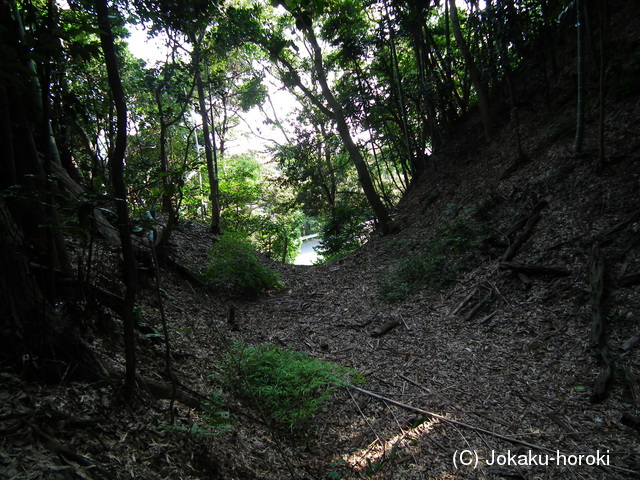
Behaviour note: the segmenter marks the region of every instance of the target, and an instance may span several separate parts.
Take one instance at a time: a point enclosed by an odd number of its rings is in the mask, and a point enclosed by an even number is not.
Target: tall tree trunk
[[[164,111],[162,101],[162,90],[165,83],[161,83],[155,90],[156,101],[158,112],[160,127],[160,170],[162,177],[162,183],[163,187],[162,194],[162,211],[172,216],[174,213],[173,209],[172,196],[170,192],[171,188],[171,182],[169,172],[168,156],[166,151],[167,131],[170,125],[164,118]]]
[[[221,235],[220,216],[219,191],[218,180],[213,155],[212,141],[206,105],[204,87],[202,79],[201,70],[200,47],[199,42],[194,42],[194,58],[195,78],[199,101],[200,114],[202,119],[205,153],[209,180],[211,208],[211,231],[216,236]]]
[[[605,7],[603,2],[599,2],[599,51],[600,55],[599,76],[599,156],[596,167],[598,173],[601,174],[604,168],[605,156],[605,71],[604,31],[605,25],[604,19],[605,13]]]
[[[411,175],[411,177],[416,177],[419,169],[416,162],[408,126],[409,124],[407,111],[404,100],[404,93],[401,80],[395,43],[394,26],[390,19],[389,9],[386,1],[384,1],[385,17],[389,34],[389,46],[391,54],[392,66],[392,70],[395,81],[401,125],[403,133],[403,137],[407,153],[407,157]],[[410,182],[405,173],[405,183]],[[416,50],[416,58],[418,59],[419,54]]]
[[[109,18],[107,0],[95,0],[95,4],[101,43],[106,65],[109,84],[115,105],[117,122],[116,127],[115,145],[109,156],[109,163],[111,171],[123,257],[125,290],[123,322],[126,364],[125,393],[131,394],[135,386],[136,365],[135,338],[133,314],[137,285],[136,263],[131,238],[126,186],[124,180],[124,160],[127,143],[127,107],[118,67],[115,45]]]
[[[392,221],[388,211],[377,192],[371,178],[369,170],[361,151],[352,138],[343,109],[333,94],[328,84],[322,57],[322,52],[312,27],[303,20],[303,32],[313,51],[313,58],[314,66],[321,89],[322,95],[328,106],[336,123],[339,134],[351,159],[355,166],[360,184],[371,208],[376,216],[383,233],[390,233],[392,229]]]
[[[584,46],[584,24],[583,6],[581,0],[576,0],[575,4],[577,21],[576,25],[577,31],[577,98],[576,121],[576,133],[573,148],[573,155],[576,157],[581,155],[582,151],[582,145],[584,130],[584,108],[585,95],[584,90],[585,78],[584,65],[585,61]]]
[[[448,0],[450,9],[450,13],[451,23],[455,39],[462,53],[478,98],[478,102],[486,137],[490,140],[493,130],[492,118],[488,93],[479,71],[471,54],[467,43],[463,37],[459,22],[457,9],[455,0]]]

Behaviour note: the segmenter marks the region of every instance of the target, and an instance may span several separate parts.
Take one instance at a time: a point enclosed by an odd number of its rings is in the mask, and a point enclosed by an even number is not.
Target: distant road
[[[314,238],[304,242],[301,246],[301,251],[299,255],[295,258],[294,264],[299,265],[313,265],[316,261],[319,255],[314,251],[314,247],[319,246],[320,242],[320,238]]]

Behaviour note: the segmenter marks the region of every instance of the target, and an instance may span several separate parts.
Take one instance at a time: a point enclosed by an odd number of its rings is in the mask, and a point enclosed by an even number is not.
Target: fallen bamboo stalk
[[[450,424],[477,432],[486,434],[513,444],[521,445],[529,448],[554,454],[558,453],[559,449],[552,449],[539,445],[520,440],[462,422],[428,411],[409,405],[358,387],[348,384],[348,388],[359,392],[387,403],[418,413],[429,416]],[[638,476],[640,472],[622,467],[611,465],[600,465],[600,467],[632,474]]]
[[[593,347],[602,348],[604,339],[605,321],[603,302],[604,300],[604,276],[605,266],[604,261],[599,244],[595,241],[591,249],[590,267],[590,274],[589,278],[591,290],[592,320],[590,342]]]
[[[533,444],[481,428],[428,411],[403,403],[361,388],[350,385],[349,388],[382,401],[420,414],[427,415],[447,423],[482,433],[484,433],[509,442],[525,446],[534,449],[554,453],[557,451],[542,446]]]

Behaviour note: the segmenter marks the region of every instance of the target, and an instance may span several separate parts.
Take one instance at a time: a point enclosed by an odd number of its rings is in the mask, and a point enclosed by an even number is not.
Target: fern
[[[234,389],[241,398],[252,403],[275,423],[296,430],[303,426],[308,420],[320,410],[324,402],[329,398],[336,387],[346,384],[348,380],[353,378],[352,372],[348,369],[310,357],[304,353],[271,345],[262,345],[254,347],[247,347],[238,342],[227,356],[223,367],[225,384]]]

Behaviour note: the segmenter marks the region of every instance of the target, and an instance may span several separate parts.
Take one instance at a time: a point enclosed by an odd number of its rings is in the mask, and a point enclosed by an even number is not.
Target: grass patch
[[[283,426],[295,431],[301,429],[322,407],[336,388],[357,379],[352,370],[313,358],[304,353],[267,344],[249,347],[241,343],[235,343],[225,359],[222,380],[224,385],[236,393],[240,399],[255,407],[264,419],[270,421],[276,426]]]

